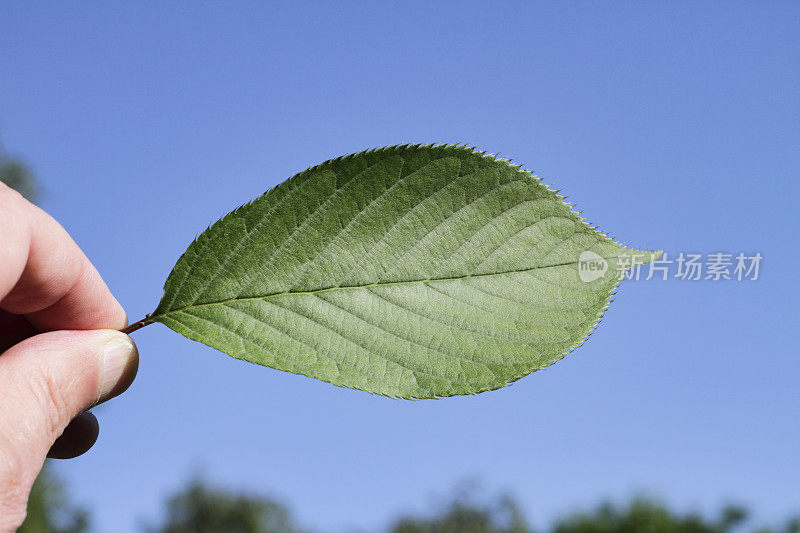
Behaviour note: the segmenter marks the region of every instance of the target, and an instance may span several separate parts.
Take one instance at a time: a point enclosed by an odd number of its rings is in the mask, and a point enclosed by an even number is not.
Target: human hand
[[[138,354],[132,339],[118,331],[128,323],[123,309],[110,292],[96,270],[66,232],[55,220],[0,182],[0,531],[13,531],[23,522],[30,489],[46,457],[69,458],[82,454],[94,444],[98,435],[97,421],[88,409],[123,392],[134,379],[138,365]]]

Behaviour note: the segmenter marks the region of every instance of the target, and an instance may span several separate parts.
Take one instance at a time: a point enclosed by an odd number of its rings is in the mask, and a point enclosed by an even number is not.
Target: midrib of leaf
[[[149,319],[157,321],[161,317],[168,316],[172,314],[210,306],[224,305],[236,302],[258,300],[267,300],[271,298],[293,295],[314,295],[328,292],[369,289],[375,287],[380,287],[423,284],[437,282],[452,282],[526,272],[563,266],[577,265],[579,261],[569,261],[560,263],[547,265],[541,265],[528,268],[480,274],[472,274],[454,277],[432,278],[420,280],[406,280],[387,282],[377,282],[359,285],[323,287],[323,288],[304,291],[296,291],[292,290],[264,295],[245,297],[238,297],[212,302],[208,302],[186,306],[150,316]],[[607,260],[620,258],[623,256],[599,256]]]

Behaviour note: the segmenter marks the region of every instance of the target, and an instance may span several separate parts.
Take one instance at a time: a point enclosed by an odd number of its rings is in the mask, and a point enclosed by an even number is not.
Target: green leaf
[[[162,300],[149,320],[160,322],[184,335],[244,360],[345,386],[394,397],[423,398],[475,393],[498,388],[557,361],[581,343],[597,323],[619,278],[612,265],[594,281],[582,281],[577,263],[583,251],[602,264],[633,253],[646,262],[651,256],[622,247],[587,224],[535,176],[502,159],[461,146],[414,145],[383,148],[334,159],[304,171],[218,221],[193,242],[169,275]]]

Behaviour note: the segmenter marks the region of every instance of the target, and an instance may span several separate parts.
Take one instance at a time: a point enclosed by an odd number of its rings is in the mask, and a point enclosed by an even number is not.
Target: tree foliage
[[[495,501],[481,502],[462,496],[456,498],[438,514],[432,517],[424,518],[409,516],[399,518],[389,529],[387,533],[527,533],[531,531],[521,510],[515,501],[509,497],[502,497]]]
[[[682,513],[671,510],[665,505],[650,499],[638,498],[625,505],[605,503],[593,510],[576,512],[557,520],[540,533],[732,533],[748,526],[746,509],[738,506],[726,506],[717,517],[709,518],[697,513]],[[407,517],[397,520],[388,533],[538,533],[524,519],[517,504],[506,498],[493,506],[479,503],[467,503],[457,500],[438,514],[427,518]],[[800,533],[800,520],[795,519],[778,528],[766,528],[755,530],[761,533]]]
[[[592,510],[567,514],[542,530],[532,528],[517,502],[508,496],[493,499],[471,497],[461,493],[436,512],[427,516],[409,515],[398,517],[386,528],[385,533],[732,533],[738,531],[754,531],[758,533],[800,533],[800,519],[789,520],[780,527],[758,529],[752,525],[744,508],[737,506],[727,506],[715,517],[706,517],[701,514],[677,512],[654,500],[638,498],[624,505],[605,503]],[[266,496],[227,490],[195,478],[166,500],[162,520],[142,530],[146,533],[304,533],[304,529],[299,526],[286,506]],[[91,530],[89,512],[69,502],[63,484],[46,468],[35,484],[28,507],[28,519],[19,531],[23,533],[87,533]]]
[[[89,511],[70,502],[64,485],[58,477],[46,466],[39,475],[31,491],[28,503],[26,520],[18,532],[23,533],[87,533],[90,529]]]
[[[195,479],[182,490],[168,499],[163,523],[149,529],[150,533],[299,533],[303,531],[295,525],[289,512],[286,507],[266,497],[237,493],[211,487],[202,481]]]
[[[745,521],[747,514],[741,507],[726,507],[718,519],[709,519],[695,513],[682,514],[671,511],[665,506],[650,500],[637,499],[625,506],[616,506],[607,503],[602,505],[592,512],[580,512],[567,517],[557,522],[552,529],[552,533],[625,533],[632,532],[677,533],[728,533]]]
[[[31,201],[35,201],[37,196],[38,188],[33,176],[28,167],[19,160],[12,157],[4,153],[0,148],[0,182],[4,183],[19,192],[26,198]]]

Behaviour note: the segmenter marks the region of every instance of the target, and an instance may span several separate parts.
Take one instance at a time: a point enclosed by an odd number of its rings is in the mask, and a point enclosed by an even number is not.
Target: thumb
[[[32,337],[12,347],[0,355],[0,457],[0,517],[11,516],[21,511],[23,516],[29,490],[44,461],[47,452],[73,418],[90,407],[115,396],[126,390],[135,376],[138,365],[138,353],[132,340],[125,334],[112,330],[60,331],[45,333]],[[0,530],[5,525],[0,518]]]

